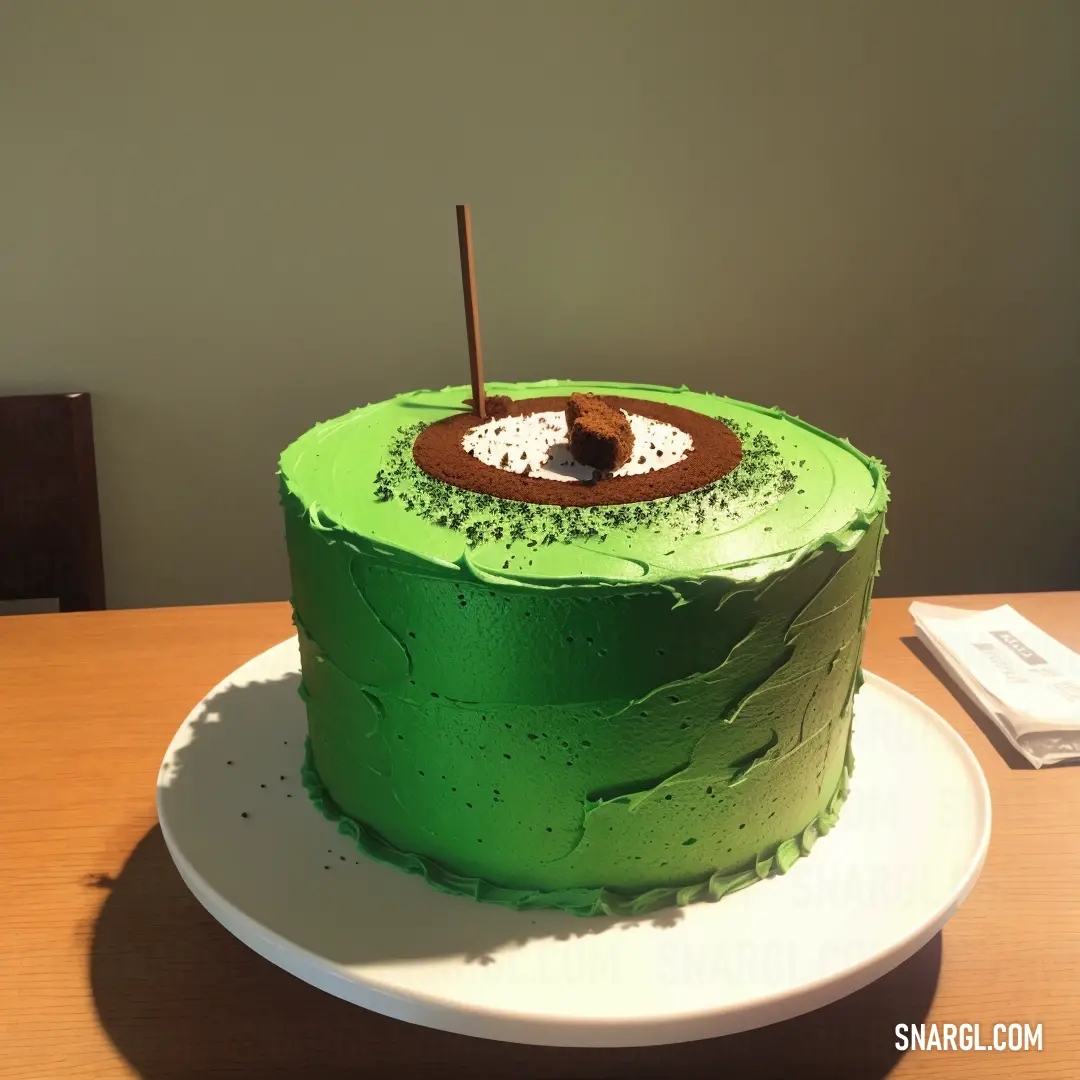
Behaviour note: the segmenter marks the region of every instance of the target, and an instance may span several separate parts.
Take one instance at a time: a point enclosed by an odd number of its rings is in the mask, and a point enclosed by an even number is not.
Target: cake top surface
[[[544,585],[574,582],[653,582],[716,574],[738,580],[759,579],[826,543],[850,548],[886,504],[884,467],[848,444],[778,410],[687,389],[624,383],[547,380],[529,383],[488,383],[490,395],[508,395],[515,401],[590,393],[668,404],[723,421],[742,441],[742,460],[736,468],[713,482],[676,496],[610,505],[558,506],[515,501],[459,488],[426,474],[412,457],[416,435],[435,422],[468,412],[468,386],[405,393],[316,425],[285,449],[280,462],[282,491],[298,500],[316,526],[341,532],[345,540],[491,581]],[[520,471],[533,465],[536,432],[531,430],[519,456],[510,442],[492,468]],[[635,457],[655,455],[667,442],[635,447]],[[675,435],[673,461],[692,453]],[[630,413],[635,431],[647,429]]]

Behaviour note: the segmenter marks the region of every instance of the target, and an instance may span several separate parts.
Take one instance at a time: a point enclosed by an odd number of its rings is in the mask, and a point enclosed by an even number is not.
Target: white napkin
[[[918,637],[988,715],[1017,750],[1036,767],[1080,758],[1080,656],[1035,626],[1008,605],[979,613],[914,601],[910,607]]]

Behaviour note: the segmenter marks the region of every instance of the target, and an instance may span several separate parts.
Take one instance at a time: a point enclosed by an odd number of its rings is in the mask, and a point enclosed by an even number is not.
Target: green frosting
[[[618,507],[563,508],[514,503],[451,488],[424,475],[411,460],[411,440],[418,426],[462,410],[468,387],[406,394],[316,426],[286,450],[281,459],[281,483],[310,734],[305,780],[316,804],[371,855],[424,876],[441,889],[516,907],[557,907],[580,914],[626,914],[720,896],[793,863],[833,823],[847,790],[852,709],[887,500],[883,467],[846,444],[780,412],[690,391],[616,384],[545,382],[488,386],[517,399],[590,390],[665,401],[724,419],[743,439],[744,461],[730,476],[689,495]]]
[[[680,887],[660,887],[630,896],[601,887],[585,887],[546,892],[504,888],[478,878],[453,873],[426,856],[398,850],[375,831],[345,814],[324,786],[314,764],[310,738],[306,744],[302,780],[314,805],[328,820],[337,824],[339,833],[351,837],[363,853],[412,874],[419,874],[438,891],[521,910],[556,907],[576,915],[640,916],[665,907],[680,906],[697,901],[713,901],[775,873],[786,873],[800,856],[808,855],[817,838],[831,830],[847,797],[853,762],[849,755],[836,790],[825,809],[797,836],[781,842],[772,856],[765,855],[744,870],[725,874],[716,872],[698,883]]]

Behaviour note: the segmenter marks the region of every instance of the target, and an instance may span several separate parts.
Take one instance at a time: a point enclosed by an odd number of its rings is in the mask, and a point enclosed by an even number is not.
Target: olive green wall
[[[284,598],[288,583],[273,475],[278,449],[315,421],[402,389],[466,380],[466,364],[452,204],[472,202],[489,377],[587,376],[676,382],[783,406],[883,457],[893,469],[894,501],[882,593],[1079,587],[1080,505],[1076,487],[1080,226],[1080,3],[1007,0],[830,3],[518,0],[417,2],[5,2],[0,16],[0,392],[82,388],[94,393],[109,594],[114,606]]]

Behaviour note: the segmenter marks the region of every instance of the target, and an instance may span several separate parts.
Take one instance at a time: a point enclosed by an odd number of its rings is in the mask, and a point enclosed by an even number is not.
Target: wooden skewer
[[[472,396],[474,412],[482,419],[486,419],[486,399],[483,374],[482,357],[472,244],[470,211],[468,205],[457,205],[456,210],[463,291],[473,396]]]

